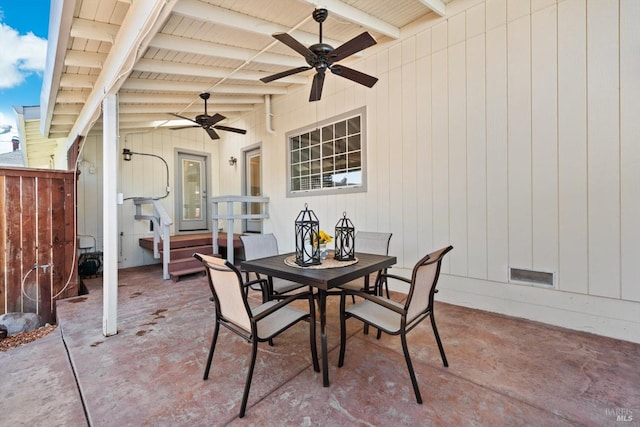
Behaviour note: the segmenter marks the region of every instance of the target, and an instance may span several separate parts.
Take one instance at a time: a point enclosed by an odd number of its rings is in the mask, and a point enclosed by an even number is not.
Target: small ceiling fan
[[[226,117],[217,113],[212,116],[208,115],[207,110],[207,101],[210,97],[210,93],[200,93],[200,98],[204,100],[204,114],[196,115],[195,120],[173,113],[169,113],[170,115],[196,123],[196,125],[179,127],[172,129],[182,129],[196,127],[202,127],[208,134],[212,140],[220,139],[220,137],[215,130],[220,130],[233,132],[241,134],[246,134],[246,130],[215,124],[225,119]]]
[[[377,78],[335,63],[347,57],[376,44],[376,42],[368,32],[364,32],[341,45],[335,49],[331,46],[322,42],[323,33],[322,26],[328,15],[328,11],[324,9],[315,9],[312,15],[315,21],[319,23],[319,43],[311,45],[309,49],[287,33],[276,33],[272,36],[303,56],[309,66],[304,66],[271,75],[260,79],[262,82],[266,83],[314,68],[316,72],[313,80],[309,102],[320,100],[326,71],[329,70],[334,74],[371,88],[378,80]]]

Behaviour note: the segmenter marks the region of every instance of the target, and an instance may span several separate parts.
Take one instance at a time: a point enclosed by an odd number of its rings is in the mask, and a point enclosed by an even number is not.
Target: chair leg
[[[448,363],[444,350],[436,325],[433,311],[432,309],[430,316],[431,323],[432,327],[437,343],[443,363],[444,367],[448,367]]]
[[[243,395],[239,416],[239,418],[243,418],[245,414],[252,378],[256,360],[258,343],[257,339],[254,336],[252,346],[252,353],[250,365],[248,371],[247,378]]]
[[[209,353],[203,378],[203,380],[207,380],[208,378],[209,373],[214,352],[219,330],[219,324],[217,320],[216,320],[211,344]]]
[[[409,354],[406,339],[406,335],[403,330],[401,334],[401,338],[402,346],[405,358],[416,398],[418,404],[423,404],[417,381],[415,374]]]
[[[340,349],[338,367],[343,367],[346,345],[346,323],[345,302],[346,298],[343,292],[340,297]]]

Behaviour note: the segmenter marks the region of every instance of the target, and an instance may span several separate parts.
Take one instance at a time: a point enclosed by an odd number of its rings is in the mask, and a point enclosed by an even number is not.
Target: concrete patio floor
[[[331,386],[323,388],[321,374],[313,371],[308,346],[308,323],[301,322],[276,339],[273,348],[261,343],[245,418],[237,419],[250,353],[250,345],[222,328],[209,380],[201,380],[213,329],[214,307],[204,275],[174,283],[163,280],[160,265],[123,270],[119,272],[119,334],[108,338],[102,335],[102,294],[99,280],[89,280],[90,294],[58,302],[58,329],[43,339],[0,354],[0,426],[35,426],[214,425],[284,425],[467,426],[640,425],[640,345],[442,303],[436,304],[436,318],[450,367],[443,367],[428,320],[409,334],[409,347],[424,401],[422,405],[416,403],[398,337],[363,335],[361,323],[349,319],[345,366],[337,369],[339,342],[338,297],[328,299],[329,358]],[[620,414],[633,421],[620,424]]]

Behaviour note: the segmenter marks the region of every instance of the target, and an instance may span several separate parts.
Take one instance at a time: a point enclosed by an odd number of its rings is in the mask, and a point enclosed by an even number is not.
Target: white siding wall
[[[224,165],[230,154],[241,159],[241,147],[262,143],[264,167],[264,193],[271,198],[271,219],[266,222],[264,231],[276,233],[282,251],[294,250],[293,221],[306,202],[316,213],[324,230],[331,230],[344,210],[360,230],[393,232],[390,252],[398,257],[397,270],[406,274],[420,255],[450,243],[455,248],[444,264],[440,300],[640,342],[640,145],[636,139],[640,132],[640,54],[640,3],[636,0],[462,0],[449,3],[447,17],[408,26],[399,41],[367,49],[367,56],[352,65],[381,79],[371,90],[329,74],[321,102],[308,103],[308,85],[273,99],[273,135],[266,133],[262,106],[234,124],[250,130],[245,137],[235,135],[221,141],[213,159],[220,159],[219,194],[239,194],[241,182],[239,172]],[[286,132],[361,106],[367,105],[368,137],[368,192],[360,194],[286,198]],[[131,136],[126,147],[158,151],[171,161],[174,145],[195,149],[203,143],[176,139],[176,132],[167,131],[147,137]],[[121,207],[125,237],[123,266],[144,263],[136,239],[147,232],[139,224],[129,223],[132,213]],[[554,272],[557,287],[552,289],[509,283],[509,266]],[[145,192],[154,192],[146,164],[138,173],[122,166],[122,188],[126,196],[131,195],[134,183],[145,182]]]
[[[212,143],[205,133],[195,129],[175,131],[168,130],[140,133],[121,133],[118,152],[121,153],[124,147],[136,152],[153,154],[162,157],[169,164],[169,179],[171,191],[168,197],[162,200],[163,206],[174,219],[175,188],[174,169],[174,146],[194,152],[204,152],[211,155],[213,164],[211,190],[214,194],[218,194],[220,181],[219,166],[227,163],[221,161],[218,154],[218,143]],[[102,137],[90,135],[86,138],[81,157],[95,165],[95,173],[89,173],[89,163],[85,161],[80,168],[81,172],[78,188],[78,234],[96,237],[98,250],[102,250],[103,235],[102,196],[103,169],[102,164]],[[119,192],[123,193],[124,198],[135,197],[152,197],[165,195],[166,171],[164,164],[155,157],[134,155],[131,161],[124,161],[119,154]],[[151,252],[141,249],[137,240],[142,237],[152,236],[148,221],[138,221],[134,220],[135,208],[131,200],[126,200],[118,207],[119,239],[119,268],[158,263]]]
[[[640,6],[632,0],[589,1],[585,0],[491,0],[452,2],[446,17],[404,29],[401,41],[369,49],[370,56],[353,65],[381,79],[371,90],[328,75],[322,101],[316,104],[307,103],[308,86],[273,100],[275,136],[265,134],[262,112],[250,114],[255,125],[244,144],[262,141],[265,158],[265,193],[271,197],[273,218],[266,227],[277,234],[283,251],[293,250],[293,219],[306,201],[319,217],[322,228],[331,230],[344,209],[359,230],[393,231],[390,252],[398,257],[398,266],[408,270],[423,253],[450,243],[455,247],[445,265],[441,298],[450,302],[502,312],[584,330],[640,341],[640,243],[640,149],[632,135],[638,135],[640,52],[639,30]],[[286,199],[284,176],[286,157],[285,132],[367,104],[369,187],[368,193],[346,196],[314,196]],[[509,283],[509,266],[555,273],[555,290]],[[238,193],[238,186],[222,188],[222,193]]]

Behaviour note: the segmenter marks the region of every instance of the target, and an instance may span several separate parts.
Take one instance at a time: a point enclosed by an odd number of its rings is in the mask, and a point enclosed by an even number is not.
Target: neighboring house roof
[[[1,153],[0,156],[0,166],[11,167],[24,167],[25,165],[24,163],[23,152],[20,150],[16,151]]]
[[[71,1],[53,0],[51,4],[49,48],[41,97],[42,115],[41,132],[52,138],[65,138],[69,147],[78,135],[85,136],[93,128],[99,131],[101,104],[106,93],[119,93],[119,128],[129,130],[192,124],[185,120],[178,120],[167,113],[176,113],[190,118],[202,113],[203,106],[197,94],[207,91],[212,93],[209,110],[232,118],[237,112],[250,111],[264,101],[264,95],[287,93],[290,85],[308,85],[314,73],[307,71],[266,84],[258,80],[272,74],[306,65],[304,57],[271,37],[275,32],[288,32],[307,47],[318,42],[319,25],[310,17],[318,2],[314,0],[270,0],[267,5],[241,0],[156,0],[144,2],[113,0],[83,0]],[[329,16],[323,24],[323,42],[336,47],[367,30],[379,44],[399,40],[401,31],[417,20],[436,19],[445,13],[445,6],[452,0],[383,0],[351,1],[328,0],[319,3],[329,10]],[[340,64],[348,65],[348,58]]]

